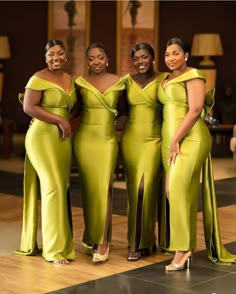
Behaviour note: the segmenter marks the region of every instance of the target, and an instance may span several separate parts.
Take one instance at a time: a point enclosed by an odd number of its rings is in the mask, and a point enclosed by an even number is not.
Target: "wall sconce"
[[[206,92],[207,92],[213,88],[215,88],[216,78],[216,66],[213,60],[210,59],[210,56],[222,56],[223,54],[222,44],[221,42],[220,35],[215,33],[211,34],[212,33],[205,33],[203,34],[195,34],[193,38],[192,49],[191,55],[194,56],[202,56],[203,58],[199,63],[199,68],[203,71],[206,76],[207,81],[206,82]]]
[[[11,56],[10,50],[8,37],[6,36],[0,36],[0,125],[2,121],[1,111],[1,107],[3,92],[4,74],[4,72],[3,61],[10,58]]]

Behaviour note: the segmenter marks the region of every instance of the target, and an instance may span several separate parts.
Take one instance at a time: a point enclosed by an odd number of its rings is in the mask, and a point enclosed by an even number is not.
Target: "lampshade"
[[[191,55],[194,56],[219,56],[223,55],[222,43],[221,42],[220,35],[218,34],[209,34],[205,33],[207,34],[195,34],[193,38],[192,49]]]
[[[5,59],[7,59],[11,57],[10,49],[9,44],[8,37],[6,36],[0,36],[0,60]]]

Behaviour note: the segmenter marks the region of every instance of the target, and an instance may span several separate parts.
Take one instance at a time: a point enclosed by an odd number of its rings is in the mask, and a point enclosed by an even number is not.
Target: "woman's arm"
[[[43,91],[38,91],[31,89],[26,89],[23,102],[23,109],[25,113],[32,117],[49,123],[56,124],[59,126],[62,131],[63,135],[63,139],[71,136],[71,128],[69,123],[67,120],[60,116],[49,112],[44,109],[40,106],[40,103],[42,96]]]
[[[184,137],[192,128],[201,115],[201,113],[203,109],[205,97],[205,84],[204,80],[200,79],[194,79],[186,82],[187,96],[188,100],[189,110],[184,119],[182,123],[176,132],[172,140],[170,147],[169,163],[174,162],[175,162],[176,156],[181,153],[179,147],[179,143]]]

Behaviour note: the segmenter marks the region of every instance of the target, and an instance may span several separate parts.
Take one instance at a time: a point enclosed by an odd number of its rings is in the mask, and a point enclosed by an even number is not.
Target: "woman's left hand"
[[[169,166],[172,162],[174,165],[176,158],[179,154],[180,157],[181,155],[180,149],[179,142],[177,142],[173,141],[170,146],[170,150],[168,162]]]

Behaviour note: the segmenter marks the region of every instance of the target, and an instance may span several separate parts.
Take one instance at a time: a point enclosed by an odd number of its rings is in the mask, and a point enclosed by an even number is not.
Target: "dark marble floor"
[[[150,294],[154,293],[169,294],[183,294],[187,293],[210,294],[236,294],[236,264],[227,266],[213,264],[208,260],[206,251],[203,251],[195,253],[189,269],[176,272],[165,272],[164,268],[170,261],[162,262],[114,275],[104,278],[88,282],[52,292],[49,294],[72,294],[76,293],[83,294],[144,294],[142,293]],[[232,178],[218,181],[215,181],[215,186],[217,193],[218,207],[222,207],[236,203],[236,179]],[[226,248],[231,252],[236,254],[236,242],[226,244]],[[123,205],[118,205],[117,209],[123,207]],[[200,211],[201,200],[198,207]],[[125,211],[120,211],[121,215]],[[126,197],[124,195],[119,199]],[[114,198],[117,198],[115,193]],[[76,182],[73,184],[76,186]]]
[[[165,272],[164,268],[168,261],[158,263],[144,267],[114,275],[104,278],[73,286],[63,289],[51,292],[50,294],[125,294],[150,294],[154,293],[167,294],[183,294],[187,293],[204,294],[236,294],[236,264],[230,266],[216,265],[207,260],[206,251],[202,251],[195,254],[189,268],[178,272]],[[236,241],[225,246],[232,252],[236,252]]]

